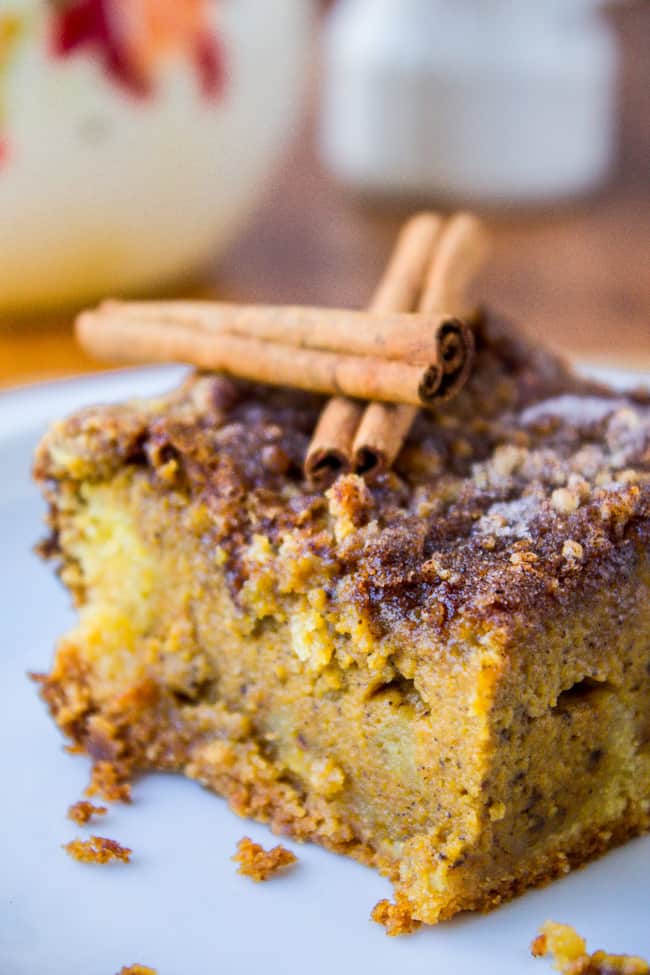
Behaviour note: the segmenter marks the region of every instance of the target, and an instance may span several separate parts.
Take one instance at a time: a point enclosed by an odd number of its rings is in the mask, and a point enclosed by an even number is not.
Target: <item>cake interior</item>
[[[280,544],[256,533],[246,549],[247,577],[237,601],[229,591],[225,550],[214,543],[206,504],[151,480],[150,473],[134,464],[107,480],[72,490],[60,522],[63,580],[76,594],[81,614],[77,628],[62,641],[46,690],[60,725],[96,759],[113,761],[127,773],[150,768],[179,770],[226,796],[237,812],[270,821],[277,831],[310,838],[373,865],[392,878],[417,919],[432,923],[463,908],[486,907],[530,884],[539,883],[647,826],[650,786],[650,570],[645,550],[639,547],[633,566],[616,586],[589,596],[550,620],[537,617],[513,629],[464,621],[440,641],[423,627],[417,644],[395,632],[378,636],[355,604],[332,596],[329,560],[299,546],[289,533]],[[326,529],[344,535],[346,512],[335,505]]]

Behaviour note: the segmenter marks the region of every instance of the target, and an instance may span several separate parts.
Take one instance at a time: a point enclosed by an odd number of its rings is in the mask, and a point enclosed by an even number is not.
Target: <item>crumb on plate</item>
[[[107,812],[106,806],[97,806],[90,802],[85,800],[79,800],[68,808],[68,818],[79,825],[84,825],[88,823],[93,816],[104,816]]]
[[[125,776],[114,762],[102,760],[95,763],[92,769],[90,785],[84,790],[87,796],[100,795],[103,799],[113,802],[121,801],[127,803],[131,802],[131,787]]]
[[[587,951],[586,942],[571,926],[547,920],[540,929],[540,933],[531,944],[531,952],[536,958],[552,954],[554,967],[564,975],[650,975],[650,967],[647,962],[638,957],[625,955],[611,955],[601,951],[597,951],[590,955]]]
[[[113,860],[119,860],[126,863],[130,862],[132,850],[122,846],[114,840],[98,836],[92,836],[87,840],[75,839],[62,846],[70,856],[80,862],[90,863],[105,864]]]
[[[237,852],[232,858],[238,865],[238,871],[241,875],[249,877],[256,882],[265,881],[279,872],[289,867],[297,861],[297,856],[280,844],[268,851],[248,837],[242,837],[237,846]]]
[[[412,933],[419,928],[421,923],[412,917],[410,906],[405,899],[397,897],[394,903],[386,899],[381,900],[376,904],[371,913],[371,919],[384,926],[387,936],[400,936]]]

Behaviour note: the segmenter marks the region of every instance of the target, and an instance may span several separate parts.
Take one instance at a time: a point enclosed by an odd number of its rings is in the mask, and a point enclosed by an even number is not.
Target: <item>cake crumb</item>
[[[580,499],[576,492],[574,492],[567,488],[558,488],[552,492],[551,499],[551,503],[553,507],[558,513],[567,515],[571,514],[577,510],[580,504]]]
[[[79,825],[84,825],[88,823],[93,816],[104,816],[107,812],[106,806],[97,806],[90,802],[83,800],[79,800],[68,808],[68,818]]]
[[[138,964],[137,963],[129,966],[123,966],[117,974],[118,975],[157,975],[157,970],[147,966]]]
[[[90,797],[97,795],[108,801],[131,803],[131,788],[129,783],[114,763],[106,760],[102,760],[95,763],[92,770],[90,783],[84,793]]]
[[[638,957],[625,955],[610,955],[601,950],[588,955],[585,940],[571,926],[547,920],[542,926],[539,934],[531,943],[531,952],[534,957],[552,956],[554,967],[564,975],[650,975],[650,967],[647,962]]]
[[[392,937],[411,934],[421,926],[421,922],[413,918],[410,906],[407,901],[402,898],[396,897],[395,904],[386,899],[381,900],[376,904],[371,913],[371,919],[384,926],[387,935]]]
[[[581,544],[571,539],[567,539],[563,544],[562,553],[563,557],[568,561],[573,562],[571,561],[579,562],[583,560],[584,556],[584,549]]]
[[[113,860],[118,860],[126,863],[130,862],[132,850],[122,846],[114,840],[98,836],[91,836],[89,840],[75,839],[62,846],[70,856],[80,862],[88,863],[105,864]]]
[[[237,852],[231,859],[239,864],[238,871],[241,875],[249,877],[256,882],[265,881],[279,872],[289,867],[297,861],[297,857],[289,850],[279,844],[267,852],[261,845],[253,842],[249,837],[242,837],[237,846]]]

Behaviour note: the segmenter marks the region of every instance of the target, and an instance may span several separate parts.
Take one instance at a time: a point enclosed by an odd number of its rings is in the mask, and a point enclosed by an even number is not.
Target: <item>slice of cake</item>
[[[420,415],[393,470],[368,483],[353,475],[342,476],[325,492],[304,482],[301,464],[323,400],[199,373],[167,398],[83,411],[53,426],[38,450],[35,471],[50,506],[50,537],[41,550],[55,562],[79,609],[79,623],[62,641],[41,690],[58,724],[96,763],[98,781],[121,782],[140,769],[179,770],[226,797],[235,812],[271,823],[275,831],[313,840],[374,866],[394,881],[400,914],[431,924],[464,909],[486,909],[532,885],[540,884],[650,826],[650,402],[584,383],[499,321],[487,319],[478,326],[476,369],[466,388],[443,412]]]

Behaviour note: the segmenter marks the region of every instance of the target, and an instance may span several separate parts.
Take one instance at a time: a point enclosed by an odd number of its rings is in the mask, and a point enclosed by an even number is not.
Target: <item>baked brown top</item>
[[[444,627],[461,612],[472,617],[506,617],[541,602],[563,603],[574,590],[608,585],[632,571],[642,550],[650,547],[650,397],[645,393],[623,395],[580,379],[555,357],[524,339],[508,323],[487,315],[477,328],[477,359],[473,376],[457,400],[435,413],[420,413],[395,467],[368,485],[354,475],[341,476],[326,493],[304,482],[301,463],[324,399],[290,390],[262,387],[212,374],[196,374],[164,399],[85,409],[54,425],[37,451],[35,474],[39,480],[63,483],[104,480],[125,465],[138,465],[164,487],[204,501],[214,525],[205,543],[220,545],[227,552],[226,574],[235,599],[249,573],[248,548],[255,535],[265,535],[276,545],[290,532],[330,566],[331,589],[362,606],[378,627],[413,623]],[[56,505],[56,485],[47,491]],[[47,552],[56,555],[56,537]]]

